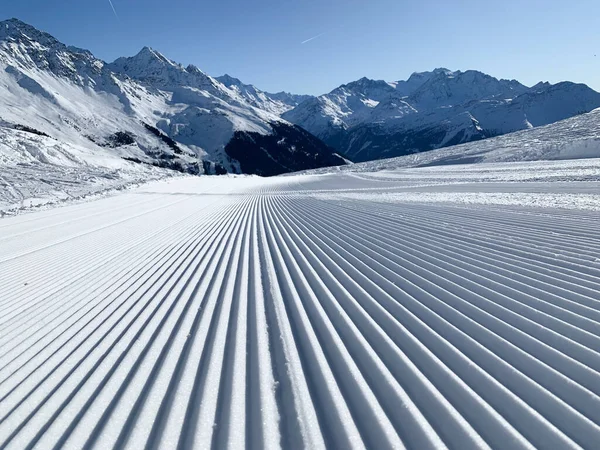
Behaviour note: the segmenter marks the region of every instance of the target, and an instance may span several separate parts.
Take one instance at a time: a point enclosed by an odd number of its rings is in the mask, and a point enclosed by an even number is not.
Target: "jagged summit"
[[[31,32],[35,30],[35,32],[41,32],[30,25],[16,18],[11,18],[6,20],[0,21],[0,31],[4,31],[5,33],[9,33],[5,30],[16,31],[26,31],[26,30]]]
[[[192,64],[190,64],[186,67],[186,71],[190,73],[204,73],[203,71],[196,66]]]
[[[512,98],[525,92],[529,89],[520,83],[507,80],[501,80],[479,71],[473,70],[451,72],[439,71],[433,74],[420,86],[410,94],[411,101],[420,108],[433,108],[452,105],[463,104],[467,102],[493,98]]]
[[[250,84],[245,84],[239,79],[228,74],[215,78],[225,86],[231,89],[252,105],[263,110],[279,115],[292,109],[307,99],[312,96],[296,95],[284,92],[280,92],[275,94],[263,91]]]
[[[0,41],[16,43],[24,45],[30,45],[34,44],[39,49],[48,49],[68,51],[74,53],[84,54],[89,56],[93,56],[89,50],[73,46],[68,46],[60,42],[53,36],[46,32],[40,30],[16,18],[0,21]]]
[[[11,18],[11,19],[0,21],[0,33],[6,36],[15,35],[21,35],[25,33],[30,34],[31,37],[36,36],[43,36],[48,39],[58,42],[54,37],[47,33],[39,30],[36,28],[16,18]]]
[[[167,88],[172,88],[184,86],[211,90],[212,93],[217,93],[222,94],[220,88],[214,80],[194,65],[184,66],[171,60],[158,51],[149,47],[143,47],[137,54],[131,57],[122,57],[117,59],[107,66],[110,70],[116,73],[124,75],[141,82],[154,87]]]
[[[11,67],[13,73],[28,69],[36,68],[44,71],[48,71],[58,76],[68,78],[76,84],[89,86],[102,82],[104,62],[94,57],[92,53],[87,50],[63,44],[51,35],[21,21],[17,19],[10,19],[0,23],[0,60]]]
[[[412,94],[421,86],[431,78],[437,75],[451,76],[456,73],[446,68],[437,68],[431,71],[417,72],[413,72],[407,80],[402,80],[388,83],[393,87],[403,96],[408,96]]]
[[[148,63],[157,62],[161,64],[169,65],[178,67],[182,67],[181,65],[176,63],[172,61],[166,57],[160,52],[148,46],[144,46],[135,56],[127,58],[127,57],[118,58],[115,62],[122,60],[135,61],[139,61]]]
[[[356,96],[366,106],[371,107],[375,106],[379,102],[393,99],[398,100],[401,98],[395,89],[388,82],[381,80],[375,80],[364,77],[354,82],[346,84],[340,87],[340,91],[346,96],[349,92],[352,96]],[[333,92],[338,93],[335,89]]]
[[[186,70],[182,66],[169,59],[159,52],[149,47],[143,47],[136,55],[129,57],[120,57],[110,64],[110,68],[115,71],[123,72],[130,76],[134,74],[133,79],[141,71],[150,67],[154,69],[158,67],[171,67],[177,70],[182,71]]]
[[[436,68],[431,71],[417,72],[413,72],[409,78],[417,79],[429,78],[433,75],[441,75],[452,76],[461,71],[453,71],[446,68],[440,67],[441,68]]]
[[[388,83],[382,80],[375,80],[365,77],[363,77],[358,80],[342,85],[340,88],[350,89],[351,90],[364,89],[368,90],[375,89],[382,89],[386,90],[390,87]]]
[[[243,85],[242,81],[235,77],[233,77],[228,74],[225,74],[216,78],[222,83],[229,87],[235,85],[239,86]]]
[[[39,30],[32,26],[25,23],[18,19],[11,19],[0,22],[0,42],[26,45],[30,45],[33,43],[37,43],[40,47],[53,48],[67,48],[64,44],[60,43],[56,38],[45,32]]]
[[[544,90],[550,87],[552,85],[547,81],[543,82],[541,81],[539,82],[533,86],[531,88],[532,91],[537,91]]]

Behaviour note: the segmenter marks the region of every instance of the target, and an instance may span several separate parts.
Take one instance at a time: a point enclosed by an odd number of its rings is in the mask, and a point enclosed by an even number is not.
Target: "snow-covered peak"
[[[19,48],[28,52],[61,52],[75,54],[90,60],[97,60],[89,50],[84,49],[73,46],[67,46],[49,34],[40,30],[17,19],[10,19],[5,21],[0,22],[0,45],[3,50],[9,50]]]
[[[307,100],[291,111],[284,114],[283,118],[299,125],[324,139],[337,135],[340,130],[346,130],[361,123],[372,121],[386,110],[390,116],[397,117],[412,114],[415,110],[404,102],[401,96],[393,86],[383,80],[374,80],[364,77],[356,81],[342,85],[328,94],[312,99]],[[378,109],[379,104],[386,105]]]
[[[48,47],[60,46],[63,47],[65,46],[49,34],[39,30],[34,27],[23,22],[15,18],[14,18],[0,22],[0,40],[4,40],[14,42],[37,42],[41,45]]]
[[[544,91],[552,86],[551,83],[547,82],[548,81],[544,82],[540,81],[535,85],[530,88],[531,91],[536,92]]]
[[[382,80],[374,80],[364,77],[356,81],[341,86],[325,96],[321,96],[321,99],[327,99],[324,104],[331,102],[337,105],[343,112],[346,117],[345,121],[349,125],[356,120],[360,120],[358,116],[368,115],[372,109],[378,106],[381,102],[400,101],[400,97],[395,88],[388,83]]]
[[[163,76],[170,73],[182,73],[187,71],[182,66],[172,61],[159,52],[149,47],[143,47],[136,56],[119,58],[109,65],[111,70],[115,72],[122,73],[136,80],[153,81],[164,81]]]
[[[382,80],[375,80],[364,77],[356,81],[345,84],[333,91],[332,94],[337,92],[348,91],[356,95],[363,95],[370,98],[373,97],[381,101],[381,97],[393,93],[395,90],[390,84]]]
[[[412,97],[412,102],[422,107],[437,107],[486,98],[499,97],[512,98],[527,91],[527,87],[515,80],[500,80],[476,70],[454,71],[444,68],[437,68],[432,71],[414,73],[405,81],[390,82],[402,96]]]
[[[0,61],[8,66],[13,70],[20,71],[33,68],[50,72],[61,77],[67,78],[78,85],[95,85],[98,79],[103,73],[104,62],[96,58],[88,51],[75,47],[66,46],[49,34],[39,30],[17,19],[11,19],[0,23]]]
[[[392,86],[403,96],[408,96],[412,94],[432,77],[438,74],[446,74],[447,76],[451,76],[455,73],[445,68],[437,68],[432,71],[420,72],[413,72],[407,80],[402,80],[389,83]]]
[[[260,90],[253,85],[244,83],[239,79],[228,74],[226,74],[215,78],[220,82],[227,87],[242,93],[248,93],[253,94],[262,93],[271,100],[287,106],[286,111],[296,106],[304,101],[315,97],[308,95],[295,94],[283,91],[275,93],[272,93]]]
[[[475,70],[448,72],[440,70],[432,74],[426,82],[409,96],[412,103],[422,108],[431,108],[455,105],[461,105],[467,102],[491,98],[513,98],[528,91],[527,87],[514,80],[499,80],[491,76]]]
[[[215,78],[219,81],[228,87],[237,86],[239,87],[243,86],[248,87],[253,87],[255,86],[245,84],[240,80],[237,78],[233,77],[228,74],[223,75]]]
[[[149,47],[143,47],[138,54],[131,58],[122,58],[133,63],[135,62],[139,64],[166,65],[181,68],[181,66],[165,57],[163,54]]]
[[[315,97],[311,95],[295,94],[283,91],[280,92],[268,94],[274,99],[282,102],[293,107],[297,106],[303,102]]]
[[[434,76],[438,76],[453,77],[461,71],[453,71],[446,68],[437,68],[431,71],[419,72],[413,72],[407,81],[415,83],[420,82],[422,83],[428,80]]]
[[[584,84],[568,82],[562,82],[552,85],[547,83],[537,89],[532,89],[526,93],[517,97],[513,100],[511,105],[513,109],[519,110],[525,112],[528,123],[535,127],[548,124],[593,110],[600,106],[600,93],[596,92]]]
[[[277,115],[280,115],[292,109],[305,100],[312,97],[291,94],[284,92],[274,94],[263,91],[250,84],[246,84],[237,78],[226,74],[215,79],[236,93],[248,103],[258,108]]]
[[[193,74],[196,73],[201,73],[203,74],[204,72],[196,66],[192,64],[190,64],[186,67],[186,71]]]
[[[196,67],[191,65],[186,68],[179,64],[167,58],[160,52],[149,47],[144,47],[139,53],[131,57],[122,57],[107,66],[114,72],[126,75],[133,79],[162,88],[177,86],[189,86],[197,88],[204,87],[209,87],[215,84],[213,80]]]

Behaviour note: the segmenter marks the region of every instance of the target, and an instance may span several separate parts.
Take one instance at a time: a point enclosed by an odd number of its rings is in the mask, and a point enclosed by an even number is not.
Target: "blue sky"
[[[299,93],[322,94],[342,84],[362,77],[391,80],[406,79],[412,72],[444,67],[455,70],[477,69],[500,78],[514,78],[529,85],[541,80],[555,82],[566,80],[583,82],[600,91],[600,35],[598,27],[600,0],[493,0],[422,0],[418,1],[384,0],[112,0],[119,17],[115,17],[108,0],[2,0],[0,19],[16,17],[52,34],[65,43],[88,49],[106,61],[135,54],[145,45],[153,47],[175,61],[185,64],[193,63],[211,75],[229,74],[267,91],[285,90]],[[318,35],[322,36],[305,43],[301,42]]]

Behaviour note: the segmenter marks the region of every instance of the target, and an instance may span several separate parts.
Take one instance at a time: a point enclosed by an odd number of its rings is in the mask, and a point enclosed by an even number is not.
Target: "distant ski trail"
[[[596,448],[600,439],[600,213],[593,210],[525,207],[507,204],[402,201],[402,193],[420,191],[392,178],[342,176],[274,178],[187,178],[149,185],[114,197],[0,221],[0,449],[45,448],[458,448]],[[560,186],[511,183],[509,192],[529,192],[533,186],[558,198]],[[431,186],[420,190],[459,193],[466,185]],[[588,185],[571,184],[568,191],[588,192]]]

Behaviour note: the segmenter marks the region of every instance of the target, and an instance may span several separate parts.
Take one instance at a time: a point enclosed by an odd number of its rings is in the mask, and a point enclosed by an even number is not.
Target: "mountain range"
[[[194,173],[249,173],[261,175],[272,175],[297,170],[341,164],[347,162],[320,140],[268,110],[255,106],[245,97],[249,92],[231,88],[192,65],[185,67],[170,60],[157,51],[146,47],[133,57],[121,58],[109,64],[95,57],[88,51],[64,45],[53,37],[13,18],[0,24],[0,121],[5,126],[39,133],[66,144],[89,148],[107,154],[106,149],[116,156],[132,161]],[[286,108],[291,109],[297,100],[292,95],[276,94],[270,102],[282,108],[285,101],[293,102]]]
[[[306,129],[356,162],[399,156],[469,142],[553,123],[600,107],[600,94],[583,84],[563,82],[557,84],[541,83],[529,88],[515,80],[503,80],[472,70],[461,72],[440,68],[431,72],[415,73],[406,81],[388,82],[364,78],[341,86],[328,94],[316,97],[283,114],[282,117]]]
[[[500,80],[477,71],[453,71],[442,69],[414,74],[406,81],[389,82],[364,78],[341,86],[327,94],[316,97],[286,93],[268,93],[229,75],[212,77],[193,65],[185,67],[146,46],[137,55],[106,63],[88,51],[63,44],[50,35],[16,19],[0,22],[0,133],[12,132],[38,134],[46,144],[59,149],[64,159],[83,164],[96,164],[98,158],[82,158],[83,154],[197,174],[242,173],[268,176],[289,172],[404,155],[477,140],[551,123],[600,107],[600,94],[584,85],[567,82],[555,84],[541,83],[529,88],[514,80]],[[26,152],[36,160],[51,160],[57,151]]]

